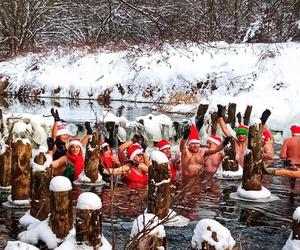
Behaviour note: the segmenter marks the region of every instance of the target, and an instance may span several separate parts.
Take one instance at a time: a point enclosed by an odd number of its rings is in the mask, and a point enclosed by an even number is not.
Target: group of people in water
[[[203,148],[200,144],[199,129],[198,123],[202,122],[196,120],[195,124],[188,125],[183,131],[180,143],[180,153],[173,156],[171,150],[171,144],[167,139],[163,139],[155,143],[155,147],[166,155],[169,160],[169,164],[170,178],[176,181],[177,173],[181,172],[183,178],[189,178],[196,177],[204,173],[213,176],[220,166],[225,155],[223,149],[232,140],[236,151],[236,159],[242,168],[244,164],[244,155],[247,149],[249,127],[241,124],[235,129],[235,135],[227,128],[223,117],[224,107],[218,104],[218,122],[225,136],[223,141],[221,137],[214,135],[210,135],[207,139],[207,146]],[[99,155],[100,162],[99,167],[100,172],[103,176],[118,175],[122,175],[123,181],[147,184],[148,180],[148,169],[150,165],[150,161],[148,156],[145,151],[146,146],[141,135],[135,134],[132,139],[120,145],[116,154],[107,142],[102,141],[99,146],[100,150]],[[78,138],[69,138],[68,130],[63,126],[57,110],[51,109],[51,113],[54,119],[54,123],[51,137],[47,140],[49,153],[53,156],[53,175],[65,175],[72,180],[76,180],[83,169],[84,165],[83,148],[87,143],[92,134],[92,129],[89,122],[85,123],[87,133],[82,139]],[[267,127],[266,122],[271,113],[269,110],[265,110],[260,118],[263,127],[262,146],[262,155],[264,163],[263,171],[267,174],[297,178],[300,177],[300,125],[296,124],[291,126],[291,137],[284,140],[279,157],[284,161],[287,168],[283,169],[279,169],[271,168],[274,162],[275,155],[274,150],[274,139]]]

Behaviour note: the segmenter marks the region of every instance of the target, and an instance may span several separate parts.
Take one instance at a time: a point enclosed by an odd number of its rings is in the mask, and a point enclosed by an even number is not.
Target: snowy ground
[[[11,91],[18,89],[22,86],[30,84],[34,88],[45,88],[45,93],[41,96],[50,96],[53,89],[62,86],[60,96],[69,96],[78,90],[81,98],[91,97],[95,98],[106,89],[111,89],[110,98],[117,100],[146,101],[156,102],[160,101],[169,102],[176,92],[188,93],[197,97],[197,102],[210,102],[210,109],[215,109],[218,103],[225,104],[232,102],[238,103],[238,111],[244,111],[247,104],[253,105],[253,118],[258,117],[265,108],[271,109],[272,113],[269,121],[271,128],[277,130],[288,129],[290,124],[300,121],[300,111],[297,107],[300,90],[298,71],[300,64],[300,43],[266,44],[249,44],[229,45],[223,42],[213,44],[209,47],[190,45],[184,46],[178,45],[174,46],[166,45],[163,50],[157,51],[136,46],[125,51],[114,52],[101,50],[89,54],[87,48],[64,51],[60,48],[39,54],[29,54],[6,61],[0,62],[0,76],[9,77]],[[173,108],[173,111],[189,111],[193,106],[183,104]],[[207,87],[203,90],[205,83]]]

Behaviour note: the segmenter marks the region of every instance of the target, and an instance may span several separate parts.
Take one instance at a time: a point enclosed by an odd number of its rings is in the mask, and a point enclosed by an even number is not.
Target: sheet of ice
[[[284,250],[299,250],[300,248],[300,240],[292,240],[292,231],[291,233],[283,248],[281,249]]]
[[[203,241],[208,241],[209,245],[215,247],[216,250],[232,250],[235,244],[235,240],[232,237],[230,231],[218,222],[214,220],[210,219],[201,219],[197,224],[192,238],[191,245],[194,248],[198,249],[202,249],[201,245]],[[216,234],[217,241],[213,239],[213,232],[217,233]]]
[[[26,231],[19,233],[18,238],[20,241],[35,245],[37,244],[39,240],[43,241],[47,246],[50,249],[54,249],[58,244],[59,243],[63,241],[63,239],[61,239],[57,238],[55,234],[54,234],[49,226],[49,218],[46,219],[46,220],[36,223],[29,225]],[[75,230],[74,227],[71,231],[70,229],[69,235],[74,234],[75,234]]]
[[[150,159],[153,161],[157,162],[159,164],[169,163],[167,162],[169,161],[167,157],[163,152],[155,150],[156,151],[152,151],[150,155]]]
[[[19,241],[8,241],[6,246],[4,250],[38,250],[38,248],[34,246],[27,243],[26,243]]]
[[[145,213],[140,215],[133,221],[133,223],[130,236],[132,238],[136,235],[144,230],[144,228],[147,230],[148,234],[153,235],[154,235],[160,238],[164,238],[166,236],[165,232],[164,227],[161,223],[159,219],[153,214],[149,213]],[[141,234],[139,237],[140,237],[143,235]]]
[[[76,239],[75,235],[72,235],[62,243],[59,247],[55,248],[55,250],[94,250],[94,248],[83,244],[84,245],[77,245]],[[100,247],[96,248],[98,250],[111,250],[112,248],[111,244],[110,244],[107,240],[102,234],[101,240],[102,244]]]
[[[102,203],[100,197],[94,193],[90,192],[85,192],[81,194],[80,194],[78,198],[76,207],[79,209],[87,209],[94,210],[101,209],[102,207]]]
[[[72,190],[72,185],[70,181],[67,177],[61,176],[56,176],[51,179],[50,184],[49,190],[55,192],[60,192]]]
[[[271,192],[269,190],[262,186],[262,189],[259,191],[247,191],[242,188],[242,184],[240,184],[237,190],[238,195],[239,197],[251,200],[265,199],[271,197]]]
[[[220,166],[215,174],[216,177],[221,179],[225,178],[223,179],[238,179],[242,178],[243,174],[243,169],[239,164],[239,167],[237,171],[224,171],[222,165],[220,165]]]

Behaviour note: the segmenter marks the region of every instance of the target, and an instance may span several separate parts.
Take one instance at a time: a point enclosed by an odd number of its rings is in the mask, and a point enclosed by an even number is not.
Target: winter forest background
[[[222,1],[208,0],[149,0],[145,1],[129,0],[70,0],[66,1],[52,0],[0,0],[0,47],[1,59],[6,56],[52,46],[70,44],[102,44],[117,45],[125,49],[129,44],[150,43],[158,46],[166,42],[189,42],[202,43],[214,41],[224,41],[230,43],[269,43],[291,41],[300,41],[300,0],[226,0]]]

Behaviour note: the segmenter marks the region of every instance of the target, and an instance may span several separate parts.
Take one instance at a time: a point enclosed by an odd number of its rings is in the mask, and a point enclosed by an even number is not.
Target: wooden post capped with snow
[[[235,240],[231,236],[230,231],[218,222],[214,220],[210,219],[202,219],[197,223],[191,243],[191,250],[211,250],[220,249],[229,250],[233,249],[235,244]]]
[[[17,139],[12,145],[12,170],[11,174],[12,178],[12,182],[11,197],[12,201],[19,200],[29,200],[31,189],[31,166],[30,162],[32,155],[32,148],[29,141],[25,139]]]
[[[75,226],[76,230],[76,240],[78,245],[84,244],[92,247],[95,249],[99,249],[97,248],[102,245],[101,239],[102,231],[102,214],[101,210],[102,206],[101,200],[98,195],[90,192],[85,192],[80,195],[77,201],[76,212],[76,222]]]
[[[43,152],[39,152],[35,157],[32,163],[32,182],[31,184],[32,188],[31,192],[30,211],[30,215],[40,220],[45,220],[48,216],[50,208],[49,188],[51,177],[52,172],[51,171],[51,167],[52,159],[50,155]]]
[[[242,183],[242,188],[247,191],[250,190],[254,190],[258,191],[262,189],[262,170],[263,162],[261,150],[262,148],[262,125],[259,123],[252,125],[249,127],[248,146],[249,150],[245,153],[244,160],[243,176]]]
[[[232,128],[235,128],[236,116],[236,104],[234,103],[229,103],[228,110],[227,124],[228,122]]]
[[[236,153],[234,140],[231,136],[230,141],[230,145],[229,147],[225,147],[224,150],[225,156],[223,160],[222,161],[222,167],[224,171],[238,171],[239,169],[239,165],[238,161],[236,157]]]
[[[159,219],[153,214],[147,213],[140,215],[134,220],[130,236],[130,241],[128,246],[125,246],[125,249],[130,250],[143,249],[147,250],[166,249],[166,236],[165,232],[164,227]]]
[[[55,176],[50,182],[50,212],[49,225],[54,234],[59,238],[63,238],[68,235],[73,226],[72,200],[72,186],[70,181],[67,177],[61,176]]]
[[[300,207],[297,207],[293,215],[292,232],[292,240],[300,240]]]
[[[98,132],[94,132],[93,135],[92,140],[87,144],[85,157],[84,166],[85,175],[91,180],[91,183],[95,183],[98,180],[99,176],[99,172],[98,168],[99,162],[99,149],[100,135]]]
[[[156,215],[159,219],[163,219],[167,216],[169,212],[170,202],[170,179],[169,166],[168,159],[165,154],[159,151],[155,151],[151,153],[152,166],[149,167],[148,178],[148,212]]]
[[[2,140],[1,139],[0,146],[0,187],[3,188],[9,188],[11,185],[11,179],[12,159],[12,141],[13,135],[11,131],[6,141]]]

